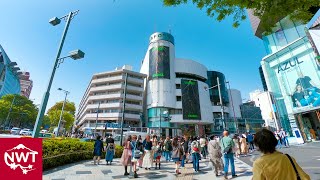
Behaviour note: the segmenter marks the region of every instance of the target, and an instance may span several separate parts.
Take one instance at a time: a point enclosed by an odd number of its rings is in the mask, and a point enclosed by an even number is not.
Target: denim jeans
[[[230,160],[231,170],[232,176],[236,175],[235,174],[234,158],[234,154],[232,153],[227,153],[229,154],[224,154],[225,165],[224,167],[225,175],[229,174],[228,173],[229,167],[229,162]]]
[[[199,171],[199,158],[200,154],[198,153],[192,153],[193,167],[195,171]]]
[[[185,163],[186,155],[183,155],[182,158],[181,163],[181,167],[185,167]]]
[[[288,146],[289,148],[289,144],[288,137],[284,137],[284,140],[283,140],[285,144],[285,146]]]
[[[280,139],[279,138],[278,143],[276,147],[277,148],[281,149],[282,148],[282,144]]]
[[[166,161],[170,161],[171,157],[170,159],[170,152],[168,151],[164,151],[164,154]]]

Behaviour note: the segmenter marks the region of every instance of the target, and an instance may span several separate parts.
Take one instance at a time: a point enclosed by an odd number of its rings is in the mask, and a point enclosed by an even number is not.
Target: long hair
[[[173,139],[172,146],[175,147],[179,146],[178,145],[178,138],[176,137],[174,138]]]

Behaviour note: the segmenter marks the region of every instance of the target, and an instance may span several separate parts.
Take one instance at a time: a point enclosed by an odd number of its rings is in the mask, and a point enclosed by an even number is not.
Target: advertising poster
[[[192,120],[200,120],[201,118],[200,104],[199,95],[198,85],[197,81],[191,80],[181,79],[181,83],[182,99],[182,105],[183,115],[183,119]]]
[[[149,61],[150,59],[149,68],[149,75],[150,79],[154,79],[161,78],[170,79],[170,54],[169,47],[165,46],[156,46],[158,47],[153,47],[149,52]]]
[[[297,56],[292,58],[277,65],[275,69],[277,75],[279,80],[279,83],[284,94],[291,96],[291,103],[294,112],[301,112],[309,110],[320,106],[320,77],[319,66],[314,59],[311,54],[305,54],[302,56]]]

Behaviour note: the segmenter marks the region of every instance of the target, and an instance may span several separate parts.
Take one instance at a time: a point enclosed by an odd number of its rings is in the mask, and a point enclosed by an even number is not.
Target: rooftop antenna
[[[171,25],[169,25],[169,29],[168,31],[171,35]]]

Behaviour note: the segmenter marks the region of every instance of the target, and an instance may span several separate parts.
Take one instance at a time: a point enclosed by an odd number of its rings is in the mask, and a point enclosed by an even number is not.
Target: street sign
[[[121,125],[118,123],[106,123],[105,127],[106,129],[109,128],[121,128]]]

